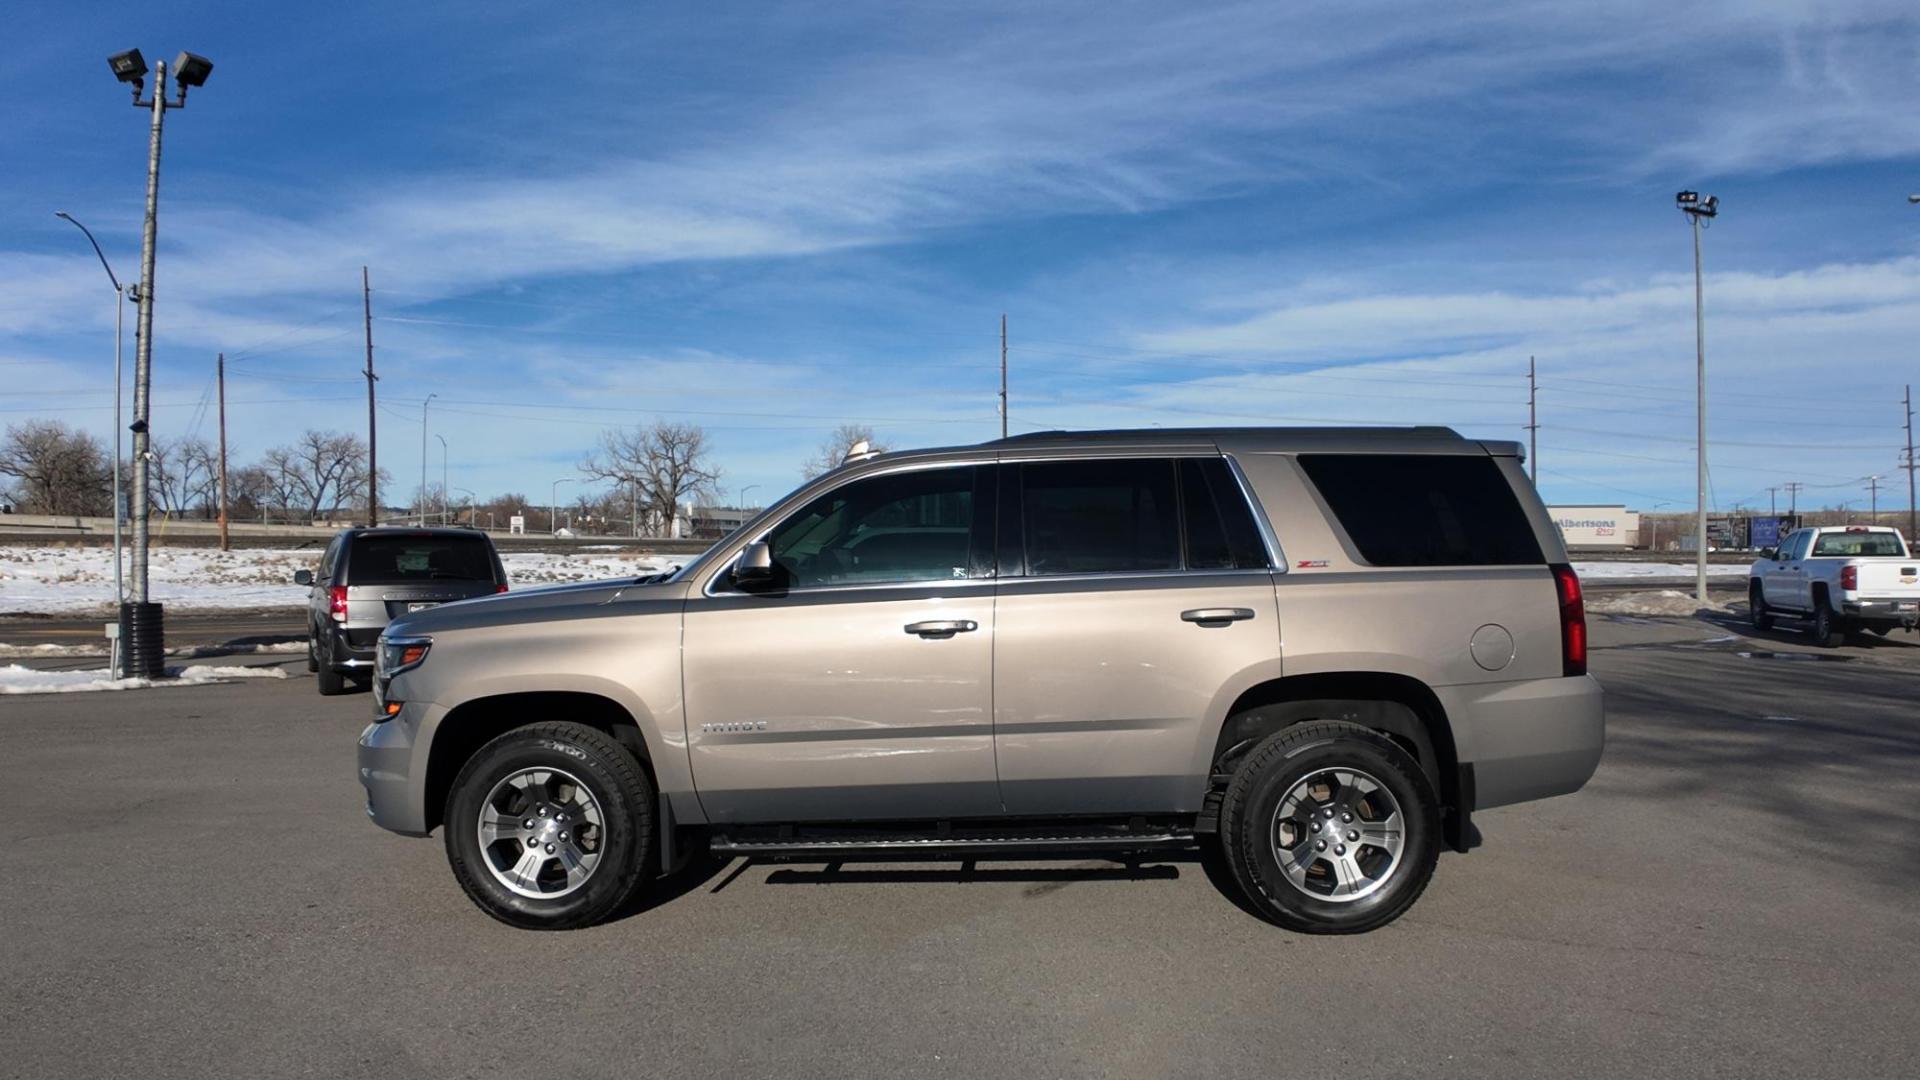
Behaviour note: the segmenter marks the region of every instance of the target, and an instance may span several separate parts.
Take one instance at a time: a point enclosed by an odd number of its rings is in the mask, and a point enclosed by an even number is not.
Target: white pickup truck
[[[1779,616],[1803,619],[1815,644],[1832,645],[1836,637],[1871,631],[1883,635],[1899,627],[1912,632],[1920,622],[1920,564],[1897,529],[1881,527],[1849,526],[1797,529],[1782,539],[1777,549],[1769,549],[1750,567],[1749,602],[1754,627],[1767,631]]]

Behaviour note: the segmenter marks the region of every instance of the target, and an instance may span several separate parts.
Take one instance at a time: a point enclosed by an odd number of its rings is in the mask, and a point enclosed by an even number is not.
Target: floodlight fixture
[[[1911,194],[1907,197],[1910,204],[1920,204],[1920,193],[1914,193],[1916,194]]]
[[[173,76],[177,84],[183,89],[202,86],[213,69],[213,63],[204,57],[182,50],[174,61]]]
[[[150,70],[141,53],[137,48],[109,56],[110,67],[118,81],[134,84],[137,91]]]
[[[1709,196],[1704,199],[1699,211],[1703,216],[1712,217],[1717,215],[1718,200],[1717,196]]]
[[[1677,193],[1676,198],[1676,203],[1680,208],[1685,209],[1696,205],[1699,199],[1698,193],[1690,190],[1684,190]]]

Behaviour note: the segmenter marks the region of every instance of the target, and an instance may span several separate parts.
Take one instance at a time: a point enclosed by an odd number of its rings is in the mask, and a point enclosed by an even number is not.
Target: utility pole
[[[376,376],[374,370],[374,357],[368,268],[363,264],[363,302],[365,333],[365,354],[366,366],[363,373],[367,381],[369,428],[368,451],[368,523],[370,527],[379,525],[378,470],[377,463]]]
[[[1007,317],[1003,312],[1000,322],[1000,403],[1001,435],[1003,439],[1008,437],[1009,431],[1007,378],[1008,374],[1007,351]]]
[[[1789,517],[1797,517],[1797,493],[1804,485],[1802,482],[1788,482],[1784,485],[1790,496],[1790,504]]]
[[[1537,387],[1535,358],[1530,355],[1528,376],[1529,386],[1529,423],[1526,428],[1529,433],[1529,450],[1528,457],[1530,469],[1530,478],[1537,488],[1538,467],[1537,458]]]
[[[438,393],[428,395],[423,404],[421,440],[421,476],[417,510],[418,524],[424,528],[427,496],[428,409],[431,401]]]
[[[1878,475],[1871,475],[1866,478],[1870,491],[1870,524],[1878,526],[1877,512],[1877,484],[1885,477]]]
[[[1769,498],[1770,516],[1777,516],[1777,503],[1776,494],[1779,489],[1777,486],[1771,486],[1766,489],[1769,494]]]
[[[228,475],[225,401],[224,396],[224,352],[217,356],[218,411],[219,423],[219,465],[217,495],[219,506],[218,520],[219,524],[220,547],[222,551],[230,550],[228,523]]]
[[[1920,522],[1916,522],[1915,487],[1915,474],[1916,464],[1913,433],[1913,420],[1914,414],[1912,405],[1911,384],[1906,384],[1904,401],[1906,436],[1906,461],[1904,466],[1908,475],[1909,497],[1908,529],[1906,535],[1909,545],[1920,542]]]
[[[1706,375],[1704,349],[1704,315],[1701,243],[1702,222],[1717,217],[1717,196],[1702,197],[1691,191],[1681,191],[1676,197],[1676,204],[1689,219],[1692,229],[1696,294],[1697,461],[1696,466],[1697,491],[1696,524],[1696,600],[1704,605],[1707,600],[1707,454]]]

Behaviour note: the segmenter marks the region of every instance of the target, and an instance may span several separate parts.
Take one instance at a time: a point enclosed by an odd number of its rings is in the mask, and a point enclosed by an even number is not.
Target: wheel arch
[[[487,743],[510,731],[545,721],[564,720],[597,729],[634,754],[657,791],[659,778],[636,717],[623,705],[609,697],[581,690],[517,692],[475,697],[459,704],[440,718],[429,746],[423,793],[424,828],[429,832],[443,823],[444,809],[454,781],[464,764]]]
[[[1355,670],[1286,676],[1261,682],[1243,691],[1233,703],[1215,739],[1211,757],[1209,811],[1241,757],[1258,742],[1279,731],[1312,720],[1344,720],[1380,732],[1414,756],[1428,776],[1440,798],[1446,843],[1460,852],[1470,847],[1470,815],[1474,800],[1471,767],[1461,768],[1450,722],[1441,700],[1425,682],[1401,673]]]

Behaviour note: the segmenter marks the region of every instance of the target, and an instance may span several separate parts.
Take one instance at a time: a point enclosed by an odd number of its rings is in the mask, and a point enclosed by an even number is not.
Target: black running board
[[[743,836],[720,832],[711,835],[709,848],[714,854],[772,859],[793,858],[948,858],[966,856],[1030,857],[1065,856],[1090,853],[1121,853],[1190,848],[1195,842],[1191,829],[1173,828],[1144,831],[1068,830],[1039,832],[924,834]]]

